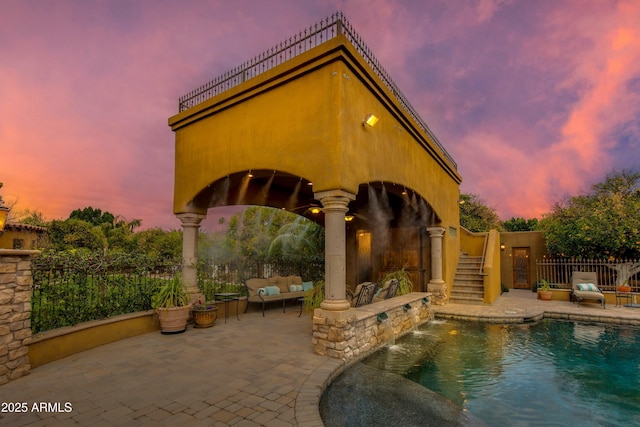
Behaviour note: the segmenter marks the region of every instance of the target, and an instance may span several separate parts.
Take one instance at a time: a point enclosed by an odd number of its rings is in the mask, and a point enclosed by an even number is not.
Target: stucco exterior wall
[[[375,181],[384,181],[410,189],[428,201],[445,229],[459,227],[459,186],[461,179],[454,166],[443,156],[430,138],[404,110],[395,97],[343,36],[339,36],[294,58],[279,66],[169,119],[169,123],[176,134],[176,162],[174,200],[175,214],[186,212],[205,214],[208,206],[196,197],[209,185],[234,173],[259,169],[279,171],[303,178],[313,183],[313,192],[341,190],[357,195],[359,185]],[[459,237],[446,234],[443,244],[444,256],[443,277],[449,284],[453,280],[459,252]],[[363,125],[364,116],[374,113],[380,120],[374,128]]]
[[[466,253],[470,256],[482,256],[482,255],[487,234],[486,232],[478,233],[472,232],[463,227],[460,227],[460,245],[461,251]]]
[[[277,68],[215,98],[171,118],[169,122],[176,134],[176,177],[174,195],[174,213],[193,210],[189,203],[207,185],[234,172],[261,169],[284,171],[313,181],[314,192],[341,189],[356,194],[359,184],[376,180],[396,183],[415,190],[433,206],[440,217],[457,226],[460,177],[452,166],[437,156],[426,135],[420,135],[414,123],[400,114],[401,108],[392,102],[392,96],[375,77],[367,65],[356,62],[357,54],[341,36]],[[364,117],[371,111],[381,119],[374,129],[362,125]]]
[[[526,232],[500,232],[501,243],[506,247],[501,253],[501,273],[502,283],[509,288],[513,288],[514,280],[513,252],[513,248],[529,248],[529,258],[530,284],[536,283],[536,260],[541,259],[547,255],[545,241],[541,231],[528,231]]]
[[[7,223],[4,230],[0,235],[0,248],[5,249],[18,249],[31,250],[38,249],[41,237],[46,233],[46,229],[42,227],[31,226],[24,224]],[[15,247],[16,240],[20,240],[22,244],[22,247]]]

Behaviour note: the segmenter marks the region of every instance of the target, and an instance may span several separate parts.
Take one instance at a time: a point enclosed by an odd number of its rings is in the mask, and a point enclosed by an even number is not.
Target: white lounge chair
[[[605,297],[598,287],[597,284],[597,274],[594,272],[573,272],[571,281],[572,283],[572,288],[570,298],[573,302],[577,302],[579,306],[582,301],[598,301],[605,310],[606,302]]]

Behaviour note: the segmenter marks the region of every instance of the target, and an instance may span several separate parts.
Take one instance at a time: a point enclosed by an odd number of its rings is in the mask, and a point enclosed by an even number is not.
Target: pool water
[[[463,412],[471,414],[489,426],[640,426],[640,328],[631,326],[591,324],[546,320],[536,324],[518,325],[499,325],[474,322],[435,321],[424,325],[418,330],[398,340],[396,345],[378,352],[361,362],[369,369],[403,376],[457,403]]]

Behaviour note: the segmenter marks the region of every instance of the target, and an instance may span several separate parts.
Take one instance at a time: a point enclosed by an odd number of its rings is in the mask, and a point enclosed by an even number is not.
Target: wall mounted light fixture
[[[377,123],[379,120],[380,119],[373,114],[368,114],[365,118],[363,124],[368,126],[370,127],[374,127]]]

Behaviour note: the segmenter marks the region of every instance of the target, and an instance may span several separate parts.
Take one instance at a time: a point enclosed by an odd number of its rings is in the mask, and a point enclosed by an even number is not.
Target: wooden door
[[[519,289],[530,289],[530,265],[529,261],[530,249],[529,247],[524,247],[520,248],[514,248],[512,249],[514,288]]]

